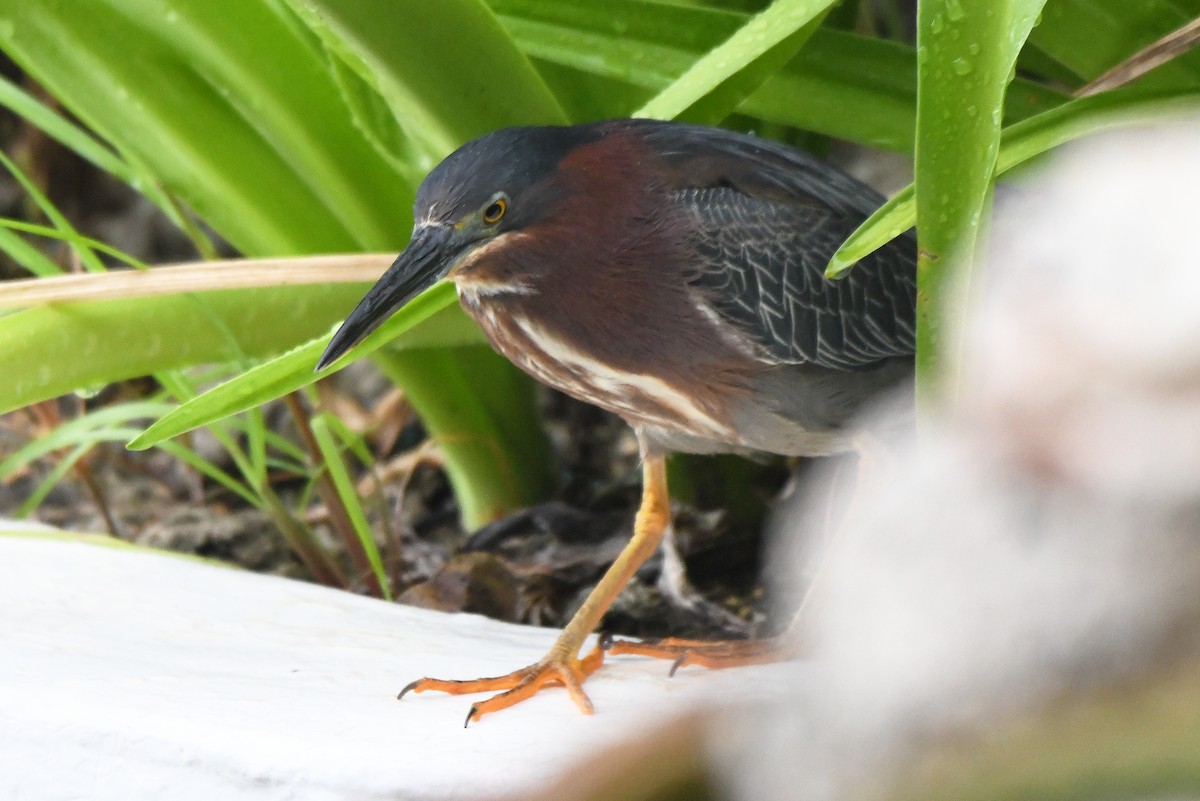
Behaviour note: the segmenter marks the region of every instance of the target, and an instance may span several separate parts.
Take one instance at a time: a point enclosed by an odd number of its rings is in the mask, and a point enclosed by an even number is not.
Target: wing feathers
[[[677,191],[673,197],[691,229],[690,242],[696,257],[688,281],[720,316],[761,346],[770,359],[782,362],[807,362],[838,369],[863,368],[890,357],[911,355],[915,349],[915,247],[909,239],[899,240],[860,264],[841,280],[829,283],[822,274],[827,260],[859,221],[813,205],[752,198],[731,187]]]

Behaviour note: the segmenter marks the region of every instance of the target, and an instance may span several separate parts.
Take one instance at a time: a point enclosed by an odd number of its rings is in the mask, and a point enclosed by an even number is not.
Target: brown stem
[[[86,456],[73,466],[73,470],[88,492],[93,502],[101,514],[110,535],[115,538],[121,538],[120,531],[116,521],[106,500],[87,463]]]
[[[280,530],[290,546],[303,562],[315,580],[325,585],[344,589],[349,586],[349,581],[327,552],[319,546],[308,530],[293,517],[267,484],[259,488],[259,494],[265,503],[267,512]]]
[[[383,591],[375,574],[362,544],[359,540],[350,516],[327,471],[321,469],[316,478],[317,490],[328,510],[331,524],[343,541],[355,567],[366,583],[368,591],[376,597],[383,597]],[[285,396],[284,400],[300,435],[316,464],[323,464],[321,451],[311,428],[307,411],[295,391]]]
[[[1123,61],[1075,92],[1075,97],[1083,97],[1114,89],[1129,83],[1153,69],[1183,54],[1200,42],[1200,16],[1185,25],[1161,38]]]

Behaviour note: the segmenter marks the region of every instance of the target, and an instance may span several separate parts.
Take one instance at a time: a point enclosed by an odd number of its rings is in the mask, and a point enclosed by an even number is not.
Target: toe
[[[547,685],[560,684],[566,688],[570,696],[583,713],[591,714],[594,708],[582,687],[586,675],[581,668],[581,663],[577,660],[570,660],[575,664],[559,662],[547,662],[532,666],[522,671],[523,675],[519,682],[507,691],[474,705],[467,721],[478,721],[482,716],[510,707],[531,697]]]

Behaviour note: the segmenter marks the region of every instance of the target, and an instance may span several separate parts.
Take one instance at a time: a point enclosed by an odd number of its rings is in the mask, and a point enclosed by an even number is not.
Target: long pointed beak
[[[316,370],[324,369],[360,342],[393,314],[423,291],[441,279],[449,269],[455,251],[450,246],[450,226],[429,225],[418,229],[410,243],[352,311],[332,338],[316,366]]]

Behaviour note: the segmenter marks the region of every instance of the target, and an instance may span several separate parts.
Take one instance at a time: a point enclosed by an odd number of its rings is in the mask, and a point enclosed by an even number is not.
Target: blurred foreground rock
[[[897,455],[895,475],[875,475],[861,491],[823,568],[805,628],[820,681],[797,688],[791,698],[741,719],[740,736],[720,738],[736,798],[953,797],[1046,797],[1055,791],[1128,798],[1200,790],[1200,273],[1194,234],[1200,173],[1200,127],[1195,123],[1109,135],[1069,149],[1048,172],[1015,189],[998,208],[990,256],[977,277],[959,403],[952,414],[931,423]]]

